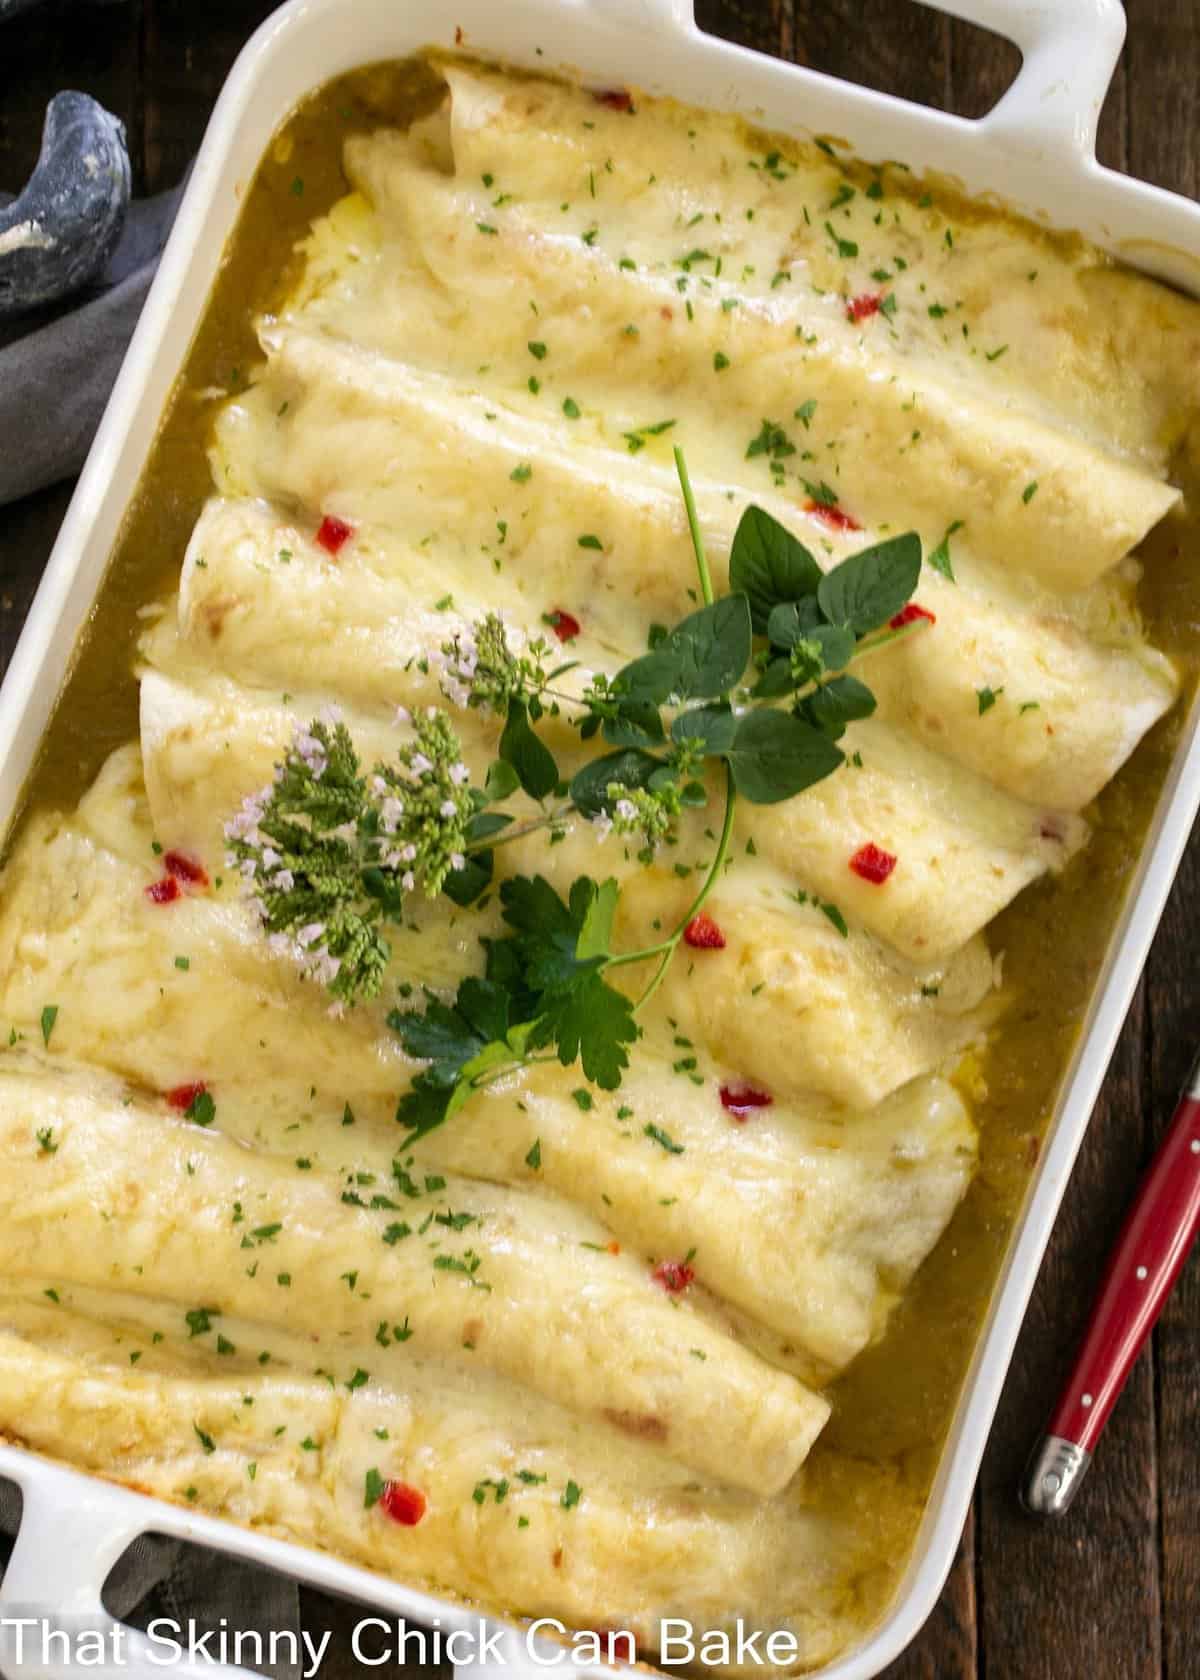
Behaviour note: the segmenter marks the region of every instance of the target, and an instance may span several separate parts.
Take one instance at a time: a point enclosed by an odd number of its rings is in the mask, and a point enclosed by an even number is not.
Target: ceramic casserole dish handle
[[[210,1657],[181,1654],[116,1620],[103,1606],[103,1588],[113,1568],[130,1545],[148,1532],[208,1543],[219,1524],[85,1474],[0,1447],[0,1471],[16,1482],[22,1497],[21,1521],[11,1558],[0,1579],[0,1674],[11,1680],[145,1680],[167,1673],[182,1680],[260,1680],[254,1671]],[[562,1647],[548,1638],[528,1639],[521,1631],[476,1617],[460,1618],[475,1627],[485,1624],[490,1639],[472,1641],[479,1658],[454,1664],[455,1680],[531,1680],[562,1660]],[[238,1568],[238,1558],[231,1549],[228,1566]]]
[[[1051,166],[1055,155],[1068,160],[1094,156],[1097,120],[1124,40],[1126,24],[1121,0],[925,0],[931,7],[993,31],[1015,43],[1022,52],[1022,68],[1001,100],[976,126],[993,138],[1037,150]],[[664,32],[695,29],[694,0],[576,0],[636,29]]]
[[[136,1680],[163,1673],[166,1657],[142,1634],[117,1622],[104,1608],[101,1595],[109,1573],[130,1544],[147,1531],[139,1501],[101,1481],[51,1464],[32,1460],[16,1476],[22,1495],[22,1517],[12,1556],[0,1582],[0,1669],[11,1680],[78,1680],[86,1674],[127,1675]],[[249,1671],[229,1664],[183,1658],[170,1662],[170,1673],[191,1680],[257,1680]],[[101,1666],[84,1651],[110,1653],[110,1659]],[[67,1637],[48,1637],[51,1629]]]

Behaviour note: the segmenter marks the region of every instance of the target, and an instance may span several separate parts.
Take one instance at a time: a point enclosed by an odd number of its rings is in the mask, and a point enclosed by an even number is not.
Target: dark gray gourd
[[[73,90],[58,93],[47,107],[40,155],[32,176],[17,198],[0,210],[0,318],[55,300],[81,287],[101,270],[119,239],[130,200],[131,174],[123,124],[90,96]]]

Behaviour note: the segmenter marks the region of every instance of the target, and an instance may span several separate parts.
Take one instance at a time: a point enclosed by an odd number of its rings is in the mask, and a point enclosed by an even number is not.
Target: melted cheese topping
[[[824,1387],[875,1338],[964,1195],[977,1161],[974,1124],[948,1075],[1003,1011],[1000,964],[985,930],[1004,905],[1087,843],[1086,807],[1176,695],[1175,672],[1140,632],[1130,551],[1178,499],[1164,477],[1199,340],[1194,309],[1089,251],[972,208],[953,226],[899,178],[660,101],[617,110],[580,90],[453,62],[434,117],[347,143],[349,194],[313,226],[288,307],[261,325],[262,367],[215,422],[212,496],[194,531],[177,587],[142,637],[141,738],[115,754],[77,810],[32,817],[6,867],[0,911],[0,1014],[14,1029],[0,1068],[0,1426],[41,1450],[488,1608],[634,1630],[649,1653],[662,1615],[793,1631],[806,1669],[840,1650],[879,1604],[883,1472],[815,1444],[831,1412]],[[672,967],[620,1092],[578,1105],[579,1072],[543,1065],[494,1084],[398,1162],[394,1102],[416,1070],[385,1023],[398,986],[453,987],[498,921],[419,905],[397,935],[383,999],[335,1022],[316,989],[271,955],[230,882],[153,904],[158,850],[180,846],[220,872],[222,820],[265,781],[296,726],[336,699],[365,762],[392,756],[396,708],[442,701],[427,655],[487,609],[535,634],[554,608],[576,616],[581,664],[611,674],[692,603],[688,533],[668,457],[685,444],[719,589],[740,512],[756,501],[801,534],[825,568],[888,530],[917,529],[928,553],[918,592],[935,625],[869,660],[878,713],[846,731],[847,768],[786,805],[740,810],[733,864],[710,902],[727,944]],[[534,835],[498,854],[497,869],[569,880],[598,866],[623,884],[618,938],[629,946],[686,908],[690,891],[666,858],[647,869],[576,821],[555,847]],[[425,1515],[403,1528],[366,1497],[375,1476],[420,1489]],[[495,721],[471,711],[458,720],[474,773],[496,756]],[[884,885],[855,876],[848,861],[869,842],[900,860]],[[706,812],[685,817],[674,859],[695,863],[710,845]],[[718,1091],[751,1082],[774,1104],[734,1120]],[[216,1104],[211,1126],[191,1124],[177,1094],[202,1082]],[[354,528],[335,560],[314,539],[325,514]],[[670,1296],[654,1267],[687,1256],[696,1280]],[[579,743],[549,719],[566,764]],[[765,423],[784,446],[751,449]]]

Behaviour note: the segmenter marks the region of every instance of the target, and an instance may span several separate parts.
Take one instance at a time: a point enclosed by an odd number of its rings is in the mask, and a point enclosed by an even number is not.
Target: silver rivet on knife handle
[[[1030,1460],[1021,1492],[1022,1505],[1032,1514],[1045,1517],[1060,1517],[1066,1513],[1091,1462],[1091,1454],[1083,1448],[1056,1435],[1046,1435],[1040,1440]]]

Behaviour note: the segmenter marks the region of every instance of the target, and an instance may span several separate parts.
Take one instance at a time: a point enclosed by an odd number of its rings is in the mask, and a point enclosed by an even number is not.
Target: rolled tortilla
[[[618,647],[685,613],[694,567],[673,470],[647,450],[638,455],[636,481],[612,449],[568,440],[561,424],[532,419],[454,382],[291,329],[272,333],[274,351],[264,383],[224,410],[217,429],[218,478],[240,494],[300,502],[314,512],[330,504],[361,525],[405,531],[419,518],[432,543],[454,526],[481,543],[494,538],[497,519],[530,538],[505,561],[540,578],[544,604],[573,609],[602,646]],[[927,565],[917,595],[936,622],[877,652],[866,667],[884,719],[919,735],[927,744],[1030,803],[1078,811],[1109,780],[1144,732],[1173,702],[1178,683],[1169,661],[1147,647],[1130,608],[1109,588],[1076,606],[984,576],[954,582]],[[697,503],[717,587],[724,587],[730,544],[742,509],[752,500],[796,530],[827,569],[868,540],[862,533],[806,532],[795,505],[774,491],[698,477]],[[472,457],[471,512],[464,520],[461,459]],[[462,561],[458,537],[447,551],[447,578]],[[978,696],[988,689],[1002,701],[984,716]],[[580,550],[580,532],[599,538],[601,550]],[[653,441],[664,451],[671,432]]]
[[[790,462],[800,481],[832,474],[845,506],[867,527],[918,528],[935,543],[952,503],[980,557],[1006,571],[1030,572],[1058,589],[1082,589],[1118,562],[1179,499],[1159,475],[1095,447],[1029,401],[1016,410],[989,390],[988,369],[937,367],[898,355],[889,318],[866,327],[847,322],[845,299],[834,292],[816,300],[802,273],[775,268],[788,283],[759,304],[744,295],[746,262],[740,231],[666,235],[647,249],[641,217],[630,208],[628,240],[618,212],[598,199],[593,218],[604,236],[590,243],[564,234],[561,208],[520,194],[483,223],[496,233],[482,241],[475,177],[446,177],[414,162],[407,136],[379,134],[347,143],[347,172],[384,217],[373,259],[340,265],[348,281],[314,299],[311,313],[331,333],[471,378],[485,365],[485,385],[504,394],[525,389],[532,364],[514,300],[536,300],[536,341],[549,347],[537,371],[539,402],[568,394],[618,442],[623,432],[640,423],[629,404],[668,400],[685,414],[692,469],[723,478],[736,472],[765,414],[788,420],[800,391],[816,407],[802,435],[811,467]],[[484,323],[465,338],[461,319],[478,297],[482,244],[510,290],[490,300]],[[425,284],[407,285],[395,249],[427,265]],[[415,354],[404,324],[420,307],[424,331]],[[769,484],[765,460],[742,471]]]
[[[389,1357],[371,1344],[371,1382],[353,1393],[286,1365],[230,1373],[235,1356],[187,1370],[194,1345],[167,1342],[171,1363],[131,1331],[124,1341],[145,1351],[134,1369],[107,1331],[76,1312],[0,1299],[0,1430],[33,1448],[166,1499],[193,1503],[260,1532],[311,1545],[442,1596],[498,1603],[516,1614],[558,1616],[570,1626],[591,1627],[601,1596],[611,1625],[635,1632],[644,1656],[653,1650],[661,1615],[685,1615],[700,1629],[725,1625],[732,1603],[753,1605],[754,1625],[794,1630],[805,1667],[830,1657],[849,1633],[840,1576],[854,1569],[855,1547],[843,1517],[790,1495],[764,1503],[715,1485],[692,1486],[661,1454],[631,1440],[614,1452],[604,1434],[575,1427],[544,1404],[486,1380],[470,1384],[411,1365],[399,1383],[385,1369]],[[426,1501],[420,1522],[403,1527],[364,1495],[370,1474],[414,1488]],[[568,1482],[581,1490],[577,1506],[562,1504]]]
[[[910,960],[924,965],[946,962],[1028,883],[1068,862],[1086,836],[1086,825],[1068,812],[1029,806],[886,724],[872,719],[850,727],[840,744],[849,761],[841,770],[780,807],[739,806],[735,851],[752,848],[775,865],[781,892],[804,890],[835,904]],[[336,698],[374,687],[374,676],[357,683],[355,669],[377,673],[388,667],[389,630],[358,620],[340,637],[329,613],[313,622],[301,607],[286,642],[277,634],[293,609],[292,578],[279,585],[251,564],[242,571],[237,594],[245,609],[236,622],[229,616],[216,656],[239,667],[249,643],[251,665],[269,661],[288,698],[248,689],[223,674],[187,670],[185,681],[149,670],[141,688],[141,730],[146,780],[156,833],[168,844],[188,844],[219,858],[221,825],[248,794],[265,785],[294,731]],[[424,702],[431,677],[409,674],[432,669],[447,629],[441,626],[430,643],[406,627],[407,660],[392,664],[391,699],[415,708]],[[498,747],[499,721],[455,708],[466,760],[481,781]],[[365,716],[346,714],[365,764],[392,760],[402,732]],[[867,841],[880,845],[902,861],[883,891],[854,875],[850,860]],[[581,760],[577,738],[564,723],[553,738],[567,768]],[[226,589],[231,577],[209,541],[210,562],[199,575]],[[542,847],[520,848],[520,867],[546,868]],[[323,694],[296,692],[309,673],[333,684]],[[184,622],[198,613],[194,586],[185,580]],[[506,847],[496,858],[501,873],[518,867]],[[352,580],[341,604],[354,613]],[[683,832],[691,851],[696,839],[685,821]],[[578,864],[587,870],[586,848],[579,847]]]
[[[39,1074],[0,1070],[0,1272],[14,1278],[53,1274],[68,1283],[113,1286],[319,1335],[333,1324],[366,1340],[383,1313],[411,1321],[413,1338],[429,1356],[498,1372],[563,1405],[655,1441],[664,1453],[709,1476],[764,1496],[789,1483],[829,1415],[823,1399],[746,1352],[671,1297],[636,1257],[608,1252],[602,1226],[536,1195],[459,1180],[422,1194],[345,1191],[333,1175],[297,1168],[144,1105]]]

